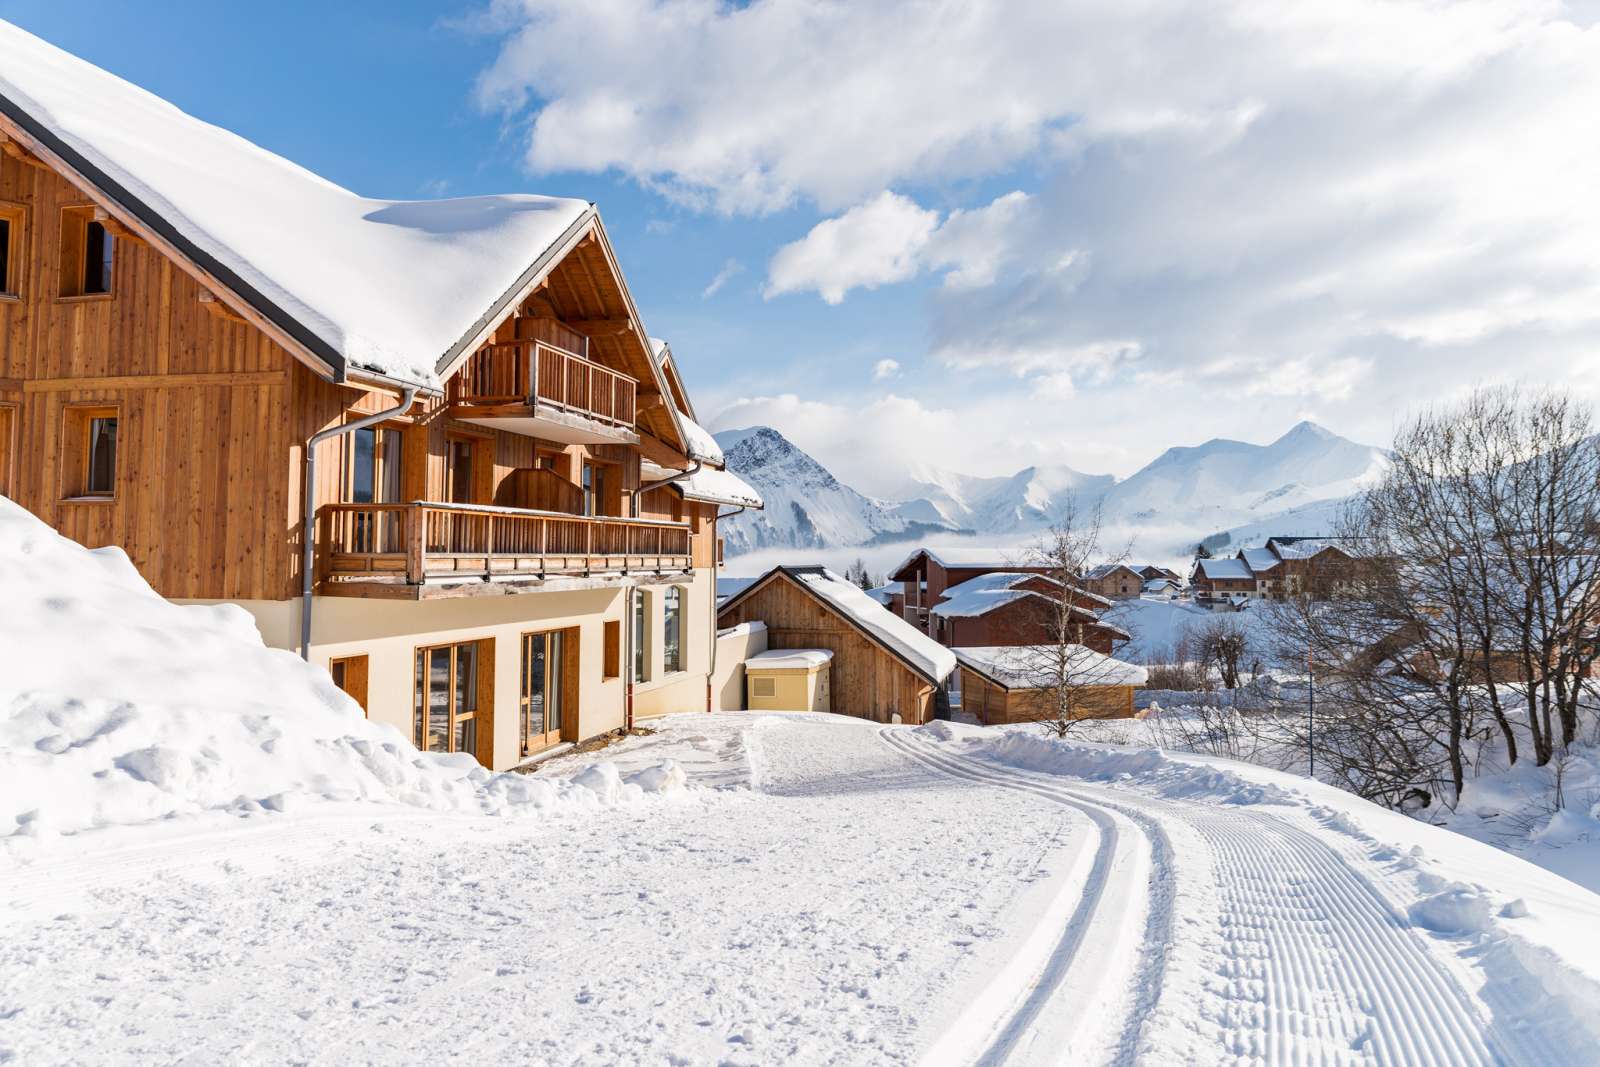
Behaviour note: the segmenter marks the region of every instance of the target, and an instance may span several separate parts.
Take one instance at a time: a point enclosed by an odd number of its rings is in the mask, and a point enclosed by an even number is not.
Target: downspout
[[[309,660],[309,645],[311,637],[314,578],[313,566],[316,519],[314,502],[316,446],[325,440],[375,425],[409,410],[419,390],[418,385],[403,385],[403,394],[396,406],[354,421],[323,430],[313,435],[306,443],[305,472],[302,503],[303,507],[302,602],[300,654],[303,660]]]
[[[712,577],[710,592],[712,602],[710,614],[710,623],[709,666],[707,678],[707,713],[713,712],[713,681],[716,671],[716,662],[718,627],[718,597],[717,588],[718,556],[715,548],[718,524],[722,519],[731,518],[748,509],[748,505],[742,505],[725,514],[719,512],[713,516],[713,525],[711,533],[713,550]]]
[[[702,460],[694,459],[690,467],[668,478],[646,484],[641,484],[631,495],[631,506],[634,518],[638,518],[638,499],[645,492],[677,483],[691,477],[702,469],[703,465]]]

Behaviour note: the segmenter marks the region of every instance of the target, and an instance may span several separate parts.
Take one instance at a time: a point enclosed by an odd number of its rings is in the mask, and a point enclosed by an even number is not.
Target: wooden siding
[[[722,628],[755,621],[765,622],[769,649],[828,649],[834,654],[830,669],[830,686],[835,712],[887,723],[897,713],[905,723],[922,724],[934,717],[934,687],[885,648],[868,638],[825,604],[780,571],[721,611],[718,624]]]
[[[961,672],[962,712],[975,717],[983,725],[1036,722],[1056,716],[1055,700],[1053,692],[1031,689],[1008,689],[993,682],[984,675],[963,664],[958,668]],[[1080,688],[1072,693],[1072,718],[1077,719],[1132,718],[1134,714],[1134,686],[1095,686]]]

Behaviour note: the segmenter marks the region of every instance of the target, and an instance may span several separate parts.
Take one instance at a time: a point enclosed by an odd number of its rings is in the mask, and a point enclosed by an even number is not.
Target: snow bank
[[[993,760],[1023,769],[1070,776],[1089,781],[1113,783],[1137,780],[1140,787],[1162,797],[1185,800],[1204,799],[1227,804],[1291,803],[1294,795],[1280,786],[1256,782],[1222,768],[1203,766],[1172,758],[1156,748],[1131,748],[1062,742],[1027,728],[1004,731],[978,742],[982,754]]]
[[[592,808],[683,788],[682,772],[649,769],[604,789],[486,771],[467,755],[422,754],[394,728],[370,722],[324,673],[287,652],[265,648],[249,614],[234,606],[177,606],[156,595],[116,547],[89,551],[52,531],[16,504],[0,496],[0,701],[0,837],[62,833],[217,810],[240,813],[284,811],[314,800],[395,802],[438,810],[510,814],[564,807]]]

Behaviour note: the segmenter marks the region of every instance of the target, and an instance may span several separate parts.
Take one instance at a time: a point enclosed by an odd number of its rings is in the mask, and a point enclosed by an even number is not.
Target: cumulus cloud
[[[872,378],[874,382],[882,381],[898,374],[901,366],[897,360],[886,358],[877,361],[874,366]]]
[[[815,289],[828,304],[839,304],[852,287],[871,289],[911,278],[923,270],[945,270],[944,285],[955,290],[992,284],[1000,267],[1013,257],[1018,229],[1027,218],[1031,197],[1020,191],[1010,193],[979,209],[954,211],[942,221],[937,211],[925,209],[906,196],[887,191],[839,216],[821,221],[803,238],[782,247],[770,263],[766,296]]]

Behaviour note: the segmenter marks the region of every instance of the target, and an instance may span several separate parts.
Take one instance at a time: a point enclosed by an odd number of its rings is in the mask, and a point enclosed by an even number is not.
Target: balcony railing
[[[688,570],[691,564],[691,531],[687,524],[636,519],[579,516],[550,512],[471,505],[414,502],[389,504],[327,504],[318,512],[322,576],[334,584],[352,579],[379,580],[416,586],[447,578],[541,577],[627,570]]]
[[[632,429],[636,420],[637,379],[546,343],[531,339],[489,343],[470,356],[451,383],[451,401],[456,404],[485,406],[527,404],[531,408],[547,407],[621,428]]]

